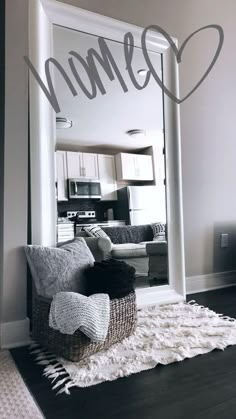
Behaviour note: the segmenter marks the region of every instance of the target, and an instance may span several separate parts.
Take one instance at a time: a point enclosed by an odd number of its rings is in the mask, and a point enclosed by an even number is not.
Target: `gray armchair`
[[[90,237],[84,236],[83,236],[94,257],[95,261],[99,262],[105,259],[107,259],[111,257],[112,243],[111,241],[105,238]]]

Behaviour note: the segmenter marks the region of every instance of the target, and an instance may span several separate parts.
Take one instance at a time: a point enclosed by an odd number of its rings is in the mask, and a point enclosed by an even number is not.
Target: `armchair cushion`
[[[111,252],[113,258],[119,259],[138,258],[139,258],[147,256],[146,248],[146,244],[125,243],[123,244],[119,244],[113,245]]]

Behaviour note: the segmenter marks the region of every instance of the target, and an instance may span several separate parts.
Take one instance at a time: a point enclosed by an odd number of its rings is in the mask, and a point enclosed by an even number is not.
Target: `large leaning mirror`
[[[32,190],[33,198],[42,203],[41,208],[32,204],[32,220],[33,242],[43,244],[58,244],[80,236],[84,237],[96,260],[112,258],[124,261],[136,269],[136,291],[139,305],[157,302],[181,301],[185,298],[182,220],[179,120],[178,106],[165,95],[150,70],[141,43],[142,29],[52,1],[37,1],[31,7],[31,16],[38,24],[36,28],[43,24],[47,29],[37,40],[37,29],[31,27],[30,60],[45,81],[44,61],[53,56],[49,66],[54,91],[56,95],[57,109],[48,101],[32,73],[30,89],[31,123],[31,179],[40,185]],[[175,64],[168,43],[160,34],[150,31],[146,36],[146,52],[160,80],[174,92],[178,92],[178,77]],[[52,232],[43,233],[46,228],[42,211],[48,206]],[[45,178],[45,170],[48,174],[48,190],[40,184],[39,179]],[[36,58],[34,47],[37,43],[39,53]],[[35,128],[34,115],[39,122]],[[51,109],[47,114],[44,106]],[[133,37],[125,36],[130,31]]]

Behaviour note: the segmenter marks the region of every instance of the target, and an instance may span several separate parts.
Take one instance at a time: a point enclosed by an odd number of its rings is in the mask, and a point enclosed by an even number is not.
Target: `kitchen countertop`
[[[78,222],[77,220],[76,224],[75,222],[76,226],[87,226],[93,224],[101,225],[105,225],[109,226],[109,224],[115,225],[114,224],[120,225],[124,225],[126,224],[124,220],[112,220],[104,221],[100,221],[96,220],[98,221],[84,222]]]

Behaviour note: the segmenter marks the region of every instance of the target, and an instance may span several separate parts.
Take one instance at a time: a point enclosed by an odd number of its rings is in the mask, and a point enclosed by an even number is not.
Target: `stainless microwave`
[[[101,186],[99,182],[95,182],[83,181],[76,179],[69,179],[68,182],[68,189],[69,199],[101,199]]]

